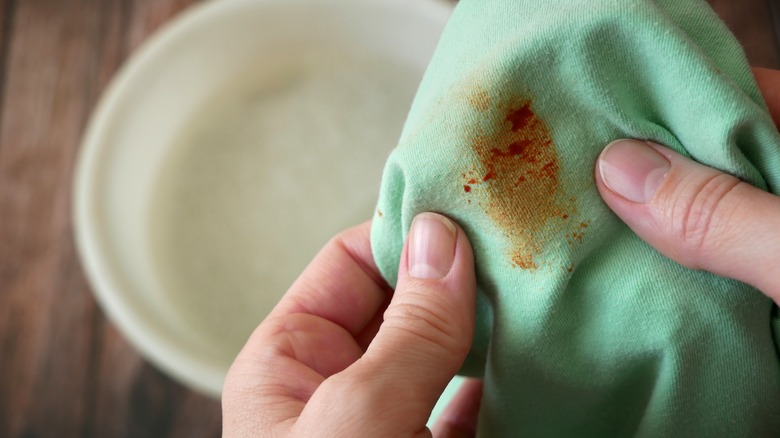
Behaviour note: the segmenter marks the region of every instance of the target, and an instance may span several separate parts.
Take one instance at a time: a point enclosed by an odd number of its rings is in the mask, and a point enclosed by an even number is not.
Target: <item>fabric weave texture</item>
[[[597,193],[593,173],[597,156],[613,139],[632,138],[654,141],[773,193],[780,191],[780,140],[739,45],[707,3],[699,0],[462,0],[455,9],[415,98],[398,145],[386,165],[371,237],[375,259],[384,277],[394,286],[403,242],[414,215],[429,210],[455,219],[466,231],[474,248],[479,292],[475,341],[461,372],[486,379],[479,424],[481,436],[642,436],[646,437],[707,436],[780,436],[780,364],[776,337],[780,328],[774,304],[759,292],[739,282],[682,267],[645,244],[607,208]]]

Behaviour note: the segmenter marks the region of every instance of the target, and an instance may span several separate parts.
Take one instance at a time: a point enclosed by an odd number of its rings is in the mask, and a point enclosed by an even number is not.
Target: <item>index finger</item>
[[[388,299],[392,290],[383,279],[373,259],[370,243],[370,234],[371,220],[344,231],[331,239],[312,261],[283,297],[268,317],[273,317],[296,313],[310,314],[334,322],[356,336],[372,321],[380,308]]]
[[[771,69],[754,67],[752,70],[757,84],[764,99],[774,122],[776,126],[780,126],[780,71]]]

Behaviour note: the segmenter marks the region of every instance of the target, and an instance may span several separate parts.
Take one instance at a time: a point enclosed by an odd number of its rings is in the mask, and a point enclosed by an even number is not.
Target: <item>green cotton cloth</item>
[[[737,41],[703,0],[462,0],[456,7],[414,101],[398,145],[387,161],[371,236],[375,259],[385,279],[395,285],[402,244],[414,216],[425,211],[441,212],[462,225],[474,248],[479,291],[475,342],[461,373],[486,379],[479,424],[480,436],[538,436],[751,437],[780,436],[780,365],[778,357],[776,308],[769,299],[745,284],[682,267],[645,244],[605,206],[596,189],[593,172],[598,154],[614,139],[631,138],[654,141],[776,194],[780,188],[780,140]]]

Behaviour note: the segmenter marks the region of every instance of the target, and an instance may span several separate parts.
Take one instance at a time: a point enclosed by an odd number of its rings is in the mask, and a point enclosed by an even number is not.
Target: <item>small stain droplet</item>
[[[506,117],[506,121],[510,122],[511,126],[511,131],[516,132],[526,127],[531,119],[535,117],[535,116],[530,107],[530,102],[527,102],[519,108],[512,110],[508,113]]]

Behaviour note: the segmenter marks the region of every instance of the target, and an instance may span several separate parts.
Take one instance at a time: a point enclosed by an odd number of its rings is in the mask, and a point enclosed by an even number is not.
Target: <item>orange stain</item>
[[[491,105],[491,100],[487,92],[483,90],[479,90],[469,95],[469,102],[471,106],[481,111],[485,111],[489,109]]]
[[[567,220],[576,210],[575,200],[562,187],[558,152],[546,124],[535,112],[531,100],[526,98],[496,101],[481,89],[468,99],[472,106],[487,117],[487,130],[477,131],[470,144],[476,160],[473,168],[462,175],[469,188],[466,192],[474,191],[478,203],[502,230],[510,242],[509,260],[513,266],[526,270],[537,270],[541,265],[540,255],[552,239],[563,240],[570,236],[565,232],[573,225]],[[581,242],[584,233],[573,233],[571,237]],[[581,228],[588,226],[582,221]]]

